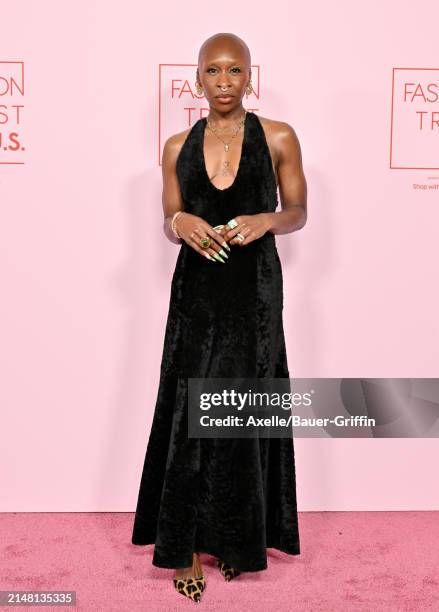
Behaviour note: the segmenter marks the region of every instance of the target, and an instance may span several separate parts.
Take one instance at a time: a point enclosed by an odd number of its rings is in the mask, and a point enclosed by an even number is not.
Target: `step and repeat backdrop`
[[[339,510],[438,509],[438,489],[431,486],[438,458],[439,344],[437,269],[439,258],[439,66],[436,26],[439,12],[437,2],[420,0],[415,6],[397,1],[295,5],[283,0],[262,8],[248,1],[235,3],[232,13],[202,2],[147,4],[138,0],[60,2],[13,2],[1,8],[0,67],[0,264],[2,295],[0,313],[1,511],[133,511],[156,398],[172,274],[179,249],[163,235],[161,160],[164,141],[208,114],[208,103],[195,89],[198,50],[205,39],[218,32],[233,32],[251,48],[253,93],[243,100],[244,107],[268,118],[288,122],[299,137],[308,189],[308,222],[300,231],[276,237],[284,277],[284,324],[290,373],[304,393],[314,393],[312,402],[300,406],[295,445],[300,510]],[[331,419],[338,415],[356,428],[338,427]]]

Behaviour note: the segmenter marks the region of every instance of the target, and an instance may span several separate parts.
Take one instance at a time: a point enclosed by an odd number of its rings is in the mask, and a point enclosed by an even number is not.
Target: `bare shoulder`
[[[277,161],[283,156],[300,153],[300,144],[296,133],[293,127],[289,123],[272,119],[258,115],[258,117],[264,130],[268,145],[275,154]]]
[[[162,159],[164,164],[170,164],[175,162],[188,135],[192,128],[191,127],[181,132],[179,132],[167,138],[164,144],[163,149]]]

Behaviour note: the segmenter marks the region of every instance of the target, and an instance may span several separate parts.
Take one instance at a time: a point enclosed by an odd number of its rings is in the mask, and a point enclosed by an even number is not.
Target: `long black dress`
[[[289,378],[282,317],[283,305],[283,277],[274,235],[268,231],[264,236],[244,246],[232,245],[226,263],[208,261],[182,241],[173,276],[156,405],[145,458],[133,528],[132,543],[139,545],[155,544],[152,564],[159,567],[172,568],[192,566],[192,552],[203,552],[216,556],[241,571],[259,571],[267,568],[266,548],[275,548],[293,555],[300,554],[293,438],[189,438],[187,420],[187,377],[206,377]],[[243,141],[239,167],[232,185],[224,189],[216,188],[207,175],[203,147],[206,118],[199,119],[189,132],[178,157],[176,169],[186,211],[200,216],[212,225],[224,224],[236,215],[274,212],[277,206],[277,188],[266,138],[258,116],[252,112],[246,112]]]

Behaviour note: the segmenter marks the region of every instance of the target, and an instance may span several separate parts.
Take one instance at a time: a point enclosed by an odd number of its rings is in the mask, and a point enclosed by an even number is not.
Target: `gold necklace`
[[[208,117],[206,118],[207,120],[207,125],[217,138],[223,142],[225,152],[228,152],[232,141],[239,132],[243,124],[244,124],[247,111],[245,109],[243,118],[239,123],[237,129],[228,143],[227,143],[216,133],[216,129],[212,126]]]

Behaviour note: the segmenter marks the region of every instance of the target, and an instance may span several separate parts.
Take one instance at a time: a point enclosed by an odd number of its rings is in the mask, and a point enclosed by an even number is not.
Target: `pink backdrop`
[[[389,168],[393,67],[437,68],[437,1],[410,3],[347,2],[302,4],[280,1],[261,11],[253,2],[241,1],[225,14],[209,3],[189,1],[179,5],[158,4],[152,14],[145,2],[80,1],[69,3],[47,0],[31,3],[19,1],[3,6],[0,62],[24,61],[25,89],[19,127],[10,108],[0,117],[0,132],[17,131],[26,149],[14,155],[25,164],[0,164],[1,368],[0,402],[2,414],[1,469],[1,511],[133,511],[154,407],[172,272],[178,250],[162,235],[161,172],[158,162],[158,64],[195,64],[200,43],[214,32],[231,31],[245,39],[260,70],[260,97],[250,105],[264,116],[287,121],[295,128],[301,142],[309,193],[309,218],[303,231],[277,238],[285,279],[285,327],[291,376],[300,377],[438,377],[438,294],[437,285],[439,189],[413,187],[438,183],[439,171]],[[433,485],[439,454],[437,439],[296,440],[299,510],[333,510],[438,509],[439,491]],[[414,128],[417,110],[410,111],[396,91],[397,165],[439,166],[437,129],[420,136]],[[164,105],[168,127],[178,121],[175,107]],[[438,112],[438,103],[423,101],[422,109]],[[8,158],[11,152],[1,151],[0,161]],[[439,83],[438,70],[428,78]],[[0,105],[13,102],[3,94]]]

